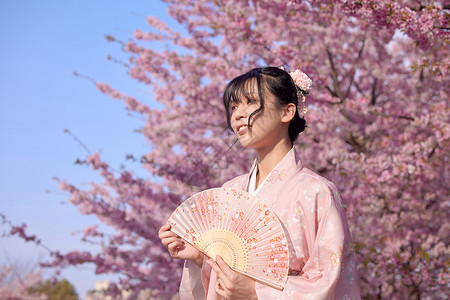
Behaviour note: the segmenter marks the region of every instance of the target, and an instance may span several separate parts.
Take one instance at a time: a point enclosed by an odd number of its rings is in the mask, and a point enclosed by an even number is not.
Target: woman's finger
[[[184,242],[185,241],[177,240],[168,245],[167,249],[173,258],[180,258],[180,252],[181,252],[186,249],[186,246]],[[185,259],[190,259],[192,258],[184,257],[182,258]]]
[[[161,227],[158,232],[158,234],[162,234],[160,233],[170,230],[171,226],[169,224],[165,224],[162,226]]]
[[[167,248],[168,245],[175,242],[180,241],[182,241],[179,238],[175,237],[169,237],[167,238],[163,238],[161,241],[162,244]]]
[[[164,232],[159,235],[159,237],[160,239],[167,238],[175,237],[179,238],[177,237],[179,236],[171,231],[167,231],[169,232]]]
[[[212,259],[208,258],[207,261],[206,261],[208,265],[212,268],[219,278],[223,276],[225,276],[220,268]]]
[[[223,271],[219,265],[217,263],[210,259],[208,259],[207,262],[217,275],[217,277],[221,280],[223,288],[225,289],[229,289],[231,285],[231,282],[227,276]]]
[[[171,237],[179,237],[178,235],[173,232],[169,230],[165,231],[160,231],[160,233],[158,235],[160,239]]]
[[[215,289],[216,293],[220,296],[221,299],[228,299],[227,296],[227,295],[220,282],[220,280],[219,278],[216,282]]]
[[[237,275],[235,271],[231,269],[227,263],[225,262],[221,256],[217,255],[216,258],[217,265],[218,265],[227,278],[235,278]]]
[[[182,247],[183,245],[182,241],[176,240],[174,241],[170,243],[169,243],[167,248],[170,253],[175,253],[177,252],[176,249]]]

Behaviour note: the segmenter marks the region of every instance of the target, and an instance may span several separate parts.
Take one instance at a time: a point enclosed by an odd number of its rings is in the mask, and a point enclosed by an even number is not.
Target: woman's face
[[[243,147],[257,149],[273,147],[281,138],[283,128],[281,119],[282,117],[282,111],[278,109],[275,104],[277,100],[270,92],[265,91],[264,97],[265,101],[264,108],[259,112],[252,116],[250,120],[250,126],[248,126],[249,115],[260,107],[260,102],[256,80],[252,80],[247,86],[247,90],[243,91],[238,103],[232,102],[232,110],[230,122],[233,130]]]

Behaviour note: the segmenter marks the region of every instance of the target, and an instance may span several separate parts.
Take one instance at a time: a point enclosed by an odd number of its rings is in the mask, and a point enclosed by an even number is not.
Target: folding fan
[[[211,258],[215,260],[216,255],[220,255],[231,268],[240,273],[280,290],[284,289],[289,268],[288,246],[285,233],[281,224],[276,215],[259,198],[246,192],[230,188],[213,188],[195,194],[182,203],[172,214],[168,221],[171,226],[171,230],[192,245]]]

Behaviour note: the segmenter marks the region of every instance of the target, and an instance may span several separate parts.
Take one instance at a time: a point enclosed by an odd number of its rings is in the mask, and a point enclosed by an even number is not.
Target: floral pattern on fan
[[[168,221],[172,231],[201,251],[211,258],[215,259],[216,255],[221,255],[228,265],[236,271],[280,290],[284,289],[289,268],[289,256],[288,245],[283,227],[274,212],[257,197],[244,191],[231,188],[214,188],[197,193],[186,200],[173,212]]]

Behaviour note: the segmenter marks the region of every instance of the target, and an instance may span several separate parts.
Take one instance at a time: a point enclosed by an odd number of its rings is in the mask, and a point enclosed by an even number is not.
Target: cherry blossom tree
[[[0,299],[11,300],[44,300],[48,298],[44,295],[41,295],[30,290],[42,282],[41,271],[35,267],[38,265],[32,265],[21,263],[17,261],[12,262],[5,262],[4,261],[0,267]]]
[[[185,28],[185,33],[177,32],[155,17],[147,17],[148,28],[136,30],[128,42],[108,37],[130,55],[129,76],[151,87],[155,98],[162,108],[154,108],[101,82],[95,83],[98,89],[112,98],[123,102],[127,110],[144,118],[140,132],[149,145],[149,153],[127,157],[141,163],[156,180],[138,177],[128,170],[115,171],[96,153],[88,156],[86,163],[102,176],[103,182],[92,182],[90,188],[80,188],[67,181],[60,181],[60,188],[70,194],[70,200],[82,214],[96,215],[100,221],[114,229],[114,234],[106,234],[95,225],[85,229],[82,239],[102,244],[97,253],[73,251],[68,253],[52,252],[53,260],[46,265],[60,267],[91,263],[96,266],[96,273],[121,273],[120,285],[135,291],[151,288],[164,298],[177,292],[181,270],[180,262],[171,259],[158,240],[157,231],[178,204],[196,191],[220,185],[227,180],[247,170],[255,155],[241,148],[227,128],[221,97],[225,84],[234,77],[256,66],[267,65],[282,66],[287,70],[302,69],[314,80],[313,90],[308,97],[307,128],[296,144],[305,164],[336,183],[343,195],[357,256],[363,299],[418,299],[445,298],[449,280],[450,227],[449,198],[449,110],[448,106],[449,78],[449,1],[385,0],[250,1],[246,0],[166,0],[169,15]],[[165,50],[155,50],[155,43],[165,44]]]

